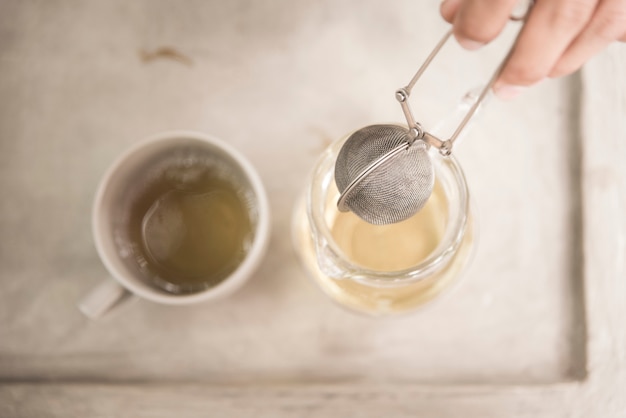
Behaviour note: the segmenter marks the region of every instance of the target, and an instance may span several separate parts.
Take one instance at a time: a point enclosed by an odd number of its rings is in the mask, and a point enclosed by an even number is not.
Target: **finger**
[[[460,44],[465,48],[470,50],[477,49],[494,39],[502,30],[506,24],[517,0],[501,0],[497,1],[489,0],[466,0],[461,3],[455,16],[453,24],[455,36]]]
[[[569,74],[577,70],[590,58],[614,41],[626,35],[626,0],[605,0],[600,3],[590,21],[585,28],[569,46],[561,57],[554,66],[549,74],[550,77],[557,77]]]
[[[442,16],[448,23],[452,23],[461,3],[461,0],[444,0],[440,6],[440,12]]]
[[[537,1],[531,11],[510,57],[499,79],[494,88],[495,92],[502,97],[515,90],[512,86],[518,87],[531,85],[546,77],[572,41],[587,24],[591,17],[596,6],[597,0],[549,0],[545,1]]]

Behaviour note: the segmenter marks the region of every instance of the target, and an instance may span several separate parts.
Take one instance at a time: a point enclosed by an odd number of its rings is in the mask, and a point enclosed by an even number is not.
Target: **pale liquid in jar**
[[[375,271],[386,272],[401,271],[413,268],[426,259],[440,245],[448,220],[448,200],[442,186],[436,182],[432,195],[422,210],[412,217],[400,223],[381,226],[371,225],[351,213],[340,213],[336,208],[338,193],[333,185],[327,196],[326,211],[326,222],[337,245],[345,257],[356,266]],[[465,265],[472,246],[471,224],[450,264],[420,281],[409,281],[393,286],[379,286],[350,279],[336,279],[325,274],[319,266],[303,199],[295,212],[294,239],[310,275],[330,297],[340,304],[360,312],[376,315],[405,312],[412,310],[437,296],[453,282]]]
[[[351,212],[337,212],[330,228],[336,243],[351,262],[368,269],[378,271],[396,271],[408,269],[417,265],[428,257],[436,248],[443,236],[447,219],[447,207],[445,195],[441,187],[437,185],[425,206],[414,216],[404,221],[388,225],[374,225],[367,223]]]

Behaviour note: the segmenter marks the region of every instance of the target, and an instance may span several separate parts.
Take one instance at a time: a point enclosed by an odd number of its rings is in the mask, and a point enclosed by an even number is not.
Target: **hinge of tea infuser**
[[[448,156],[452,153],[452,148],[456,140],[472,118],[500,75],[509,58],[518,39],[521,32],[521,28],[518,33],[513,45],[505,57],[497,68],[452,135],[448,139],[443,140],[425,131],[419,123],[415,119],[411,110],[408,102],[412,89],[433,60],[453,34],[453,30],[451,28],[442,38],[431,52],[410,81],[405,87],[398,89],[395,93],[396,99],[400,104],[409,128],[409,146],[417,139],[422,140],[429,145],[437,148],[443,156]],[[510,21],[525,21],[535,1],[529,1],[525,13],[519,16],[511,15]]]

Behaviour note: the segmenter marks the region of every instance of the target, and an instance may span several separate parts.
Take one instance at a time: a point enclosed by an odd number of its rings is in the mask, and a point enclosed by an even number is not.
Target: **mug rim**
[[[175,305],[184,305],[222,298],[231,294],[243,285],[250,277],[263,259],[268,246],[270,223],[270,210],[266,190],[257,171],[249,160],[238,150],[224,141],[210,134],[191,130],[168,130],[148,136],[131,146],[119,155],[109,166],[100,180],[93,203],[91,220],[94,243],[99,257],[109,274],[128,291],[145,299],[164,304]],[[130,278],[111,261],[116,255],[109,249],[105,248],[103,234],[99,226],[103,213],[103,200],[112,178],[128,159],[149,145],[159,143],[166,143],[179,139],[193,140],[214,146],[227,154],[242,171],[249,182],[257,202],[256,208],[258,215],[253,242],[243,260],[233,272],[216,285],[193,293],[185,294],[168,293],[160,287],[151,285],[134,276]]]

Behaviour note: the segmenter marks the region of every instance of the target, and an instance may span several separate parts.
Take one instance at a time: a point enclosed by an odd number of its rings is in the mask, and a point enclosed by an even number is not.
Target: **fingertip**
[[[440,13],[443,18],[449,23],[453,23],[456,14],[460,6],[461,0],[444,0],[440,5]]]
[[[479,49],[485,45],[485,43],[464,38],[461,38],[457,37],[458,42],[464,49],[472,51],[475,50]]]
[[[523,93],[528,90],[528,88],[536,85],[551,77],[552,76],[543,77],[537,81],[531,83],[517,84],[514,82],[501,78],[497,80],[493,87],[493,91],[495,95],[501,99],[506,100],[511,100],[519,96]]]
[[[532,63],[533,61],[526,59],[522,59],[514,52],[501,74],[497,83],[495,84],[503,84],[521,86],[530,86],[538,83],[548,76],[548,70],[544,70],[541,66]]]
[[[493,88],[495,95],[499,98],[503,100],[513,100],[521,94],[527,89],[527,86],[523,86],[510,84],[504,83],[496,84]]]
[[[548,78],[557,78],[561,77],[566,76],[575,72],[578,69],[573,69],[562,67],[561,67],[557,65],[552,69],[548,75]]]
[[[477,49],[487,44],[497,37],[505,26],[509,19],[510,12],[516,0],[501,0],[497,2],[477,1],[446,0],[449,1],[458,1],[455,12],[453,24],[455,37],[464,48],[471,50]]]

